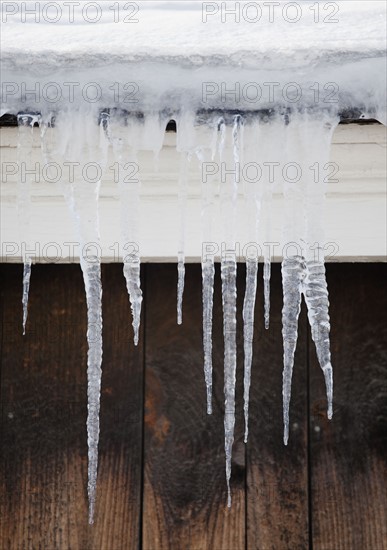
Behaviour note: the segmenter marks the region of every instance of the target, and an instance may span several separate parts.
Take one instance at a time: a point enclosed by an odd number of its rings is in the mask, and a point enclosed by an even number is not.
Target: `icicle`
[[[112,135],[113,131],[110,124],[110,116],[107,120],[107,135],[113,147],[118,175],[118,185],[120,196],[121,218],[121,243],[123,263],[123,270],[132,313],[132,320],[134,335],[134,344],[138,346],[142,303],[142,294],[140,276],[140,257],[138,240],[139,218],[140,182],[138,175],[138,166],[136,150],[134,146],[138,133],[139,123],[132,121],[125,139]],[[122,148],[126,144],[131,150],[130,158],[123,158]],[[118,125],[122,124],[122,121],[118,120]]]
[[[270,290],[271,268],[271,259],[270,250],[265,253],[264,260],[264,270],[263,274],[264,284],[264,313],[265,329],[269,329],[270,323]]]
[[[289,433],[289,408],[291,389],[291,381],[297,337],[297,327],[302,293],[304,296],[308,311],[308,317],[320,365],[323,371],[327,390],[328,410],[328,418],[332,418],[332,395],[333,387],[329,337],[330,326],[328,309],[329,305],[323,257],[324,234],[322,221],[326,188],[323,171],[329,158],[330,143],[338,118],[335,114],[322,114],[319,119],[315,114],[293,114],[293,120],[289,124],[288,155],[298,162],[301,172],[299,180],[290,184],[285,182],[285,195],[287,218],[284,234],[290,239],[298,252],[285,258],[282,263],[284,303],[282,316],[283,322],[284,364],[283,378],[284,424],[284,443],[287,444]]]
[[[283,441],[287,446],[289,435],[289,410],[290,404],[292,375],[298,335],[298,320],[300,312],[302,295],[302,284],[306,274],[306,267],[304,245],[304,217],[303,213],[304,201],[303,181],[301,177],[296,182],[284,180],[285,222],[283,230],[286,247],[281,269],[282,274],[283,300],[282,318],[283,354],[283,418],[284,428]],[[300,156],[300,138],[297,120],[291,120],[288,126],[283,125],[283,131],[286,137],[283,162],[290,161],[296,162],[302,160]]]
[[[202,262],[202,289],[203,311],[203,337],[204,359],[204,371],[206,388],[207,410],[207,414],[212,414],[212,332],[213,310],[213,299],[215,268],[213,258],[209,258]]]
[[[244,442],[247,443],[248,437],[249,400],[249,395],[251,379],[251,371],[253,352],[254,318],[257,285],[258,265],[258,259],[246,259],[246,284],[243,310],[244,332],[244,409],[245,427]]]
[[[312,337],[315,344],[318,360],[325,379],[327,398],[327,415],[330,420],[333,414],[333,375],[331,359],[329,334],[330,330],[329,303],[324,261],[324,242],[325,236],[323,219],[327,184],[327,177],[324,170],[329,160],[330,145],[334,131],[340,120],[336,112],[321,114],[320,117],[312,116],[303,121],[303,141],[306,160],[310,155],[308,165],[310,169],[308,181],[306,187],[305,213],[306,223],[306,241],[308,245],[306,269],[306,275],[303,286],[303,292],[308,312],[308,316]]]
[[[247,444],[248,436],[249,398],[251,380],[251,375],[253,352],[254,324],[257,283],[259,253],[259,232],[262,191],[263,187],[255,178],[249,178],[247,174],[244,181],[245,216],[247,216],[249,245],[246,250],[246,280],[243,310],[244,358],[244,409],[245,429],[244,440]],[[259,160],[258,156],[259,152],[262,148],[262,136],[259,120],[254,120],[247,126],[245,130],[248,134],[244,151],[244,160],[245,166],[254,165],[259,165]]]
[[[272,215],[273,190],[276,185],[276,178],[272,180],[266,175],[264,184],[263,199],[263,206],[264,222],[262,230],[265,236],[264,247],[264,264],[263,271],[264,293],[264,324],[266,331],[270,327],[270,289],[272,253],[271,233]],[[281,164],[283,149],[284,132],[283,121],[277,114],[273,119],[264,124],[264,137],[262,140],[263,144],[261,154],[261,158],[263,158],[263,166],[268,159],[271,162],[277,162],[277,167]]]
[[[213,250],[208,251],[206,247],[211,246],[212,240],[212,221],[214,214],[213,210],[214,206],[214,177],[207,174],[206,178],[202,178],[202,209],[201,213],[202,223],[202,237],[203,245],[201,266],[202,270],[203,338],[204,364],[204,374],[206,390],[207,414],[212,414],[212,337],[213,315],[213,303],[215,268],[215,260]],[[214,161],[218,153],[220,158],[222,157],[225,139],[225,125],[222,117],[216,123],[214,127],[209,160]],[[203,177],[203,164],[205,161],[205,153],[200,147],[196,152],[201,165],[201,173]],[[220,142],[217,142],[220,134]]]
[[[270,237],[271,233],[270,229],[271,223],[271,202],[272,200],[271,191],[267,191],[269,196],[266,197],[265,204],[266,227],[265,228],[265,241],[266,245],[264,249],[264,267],[263,271],[264,291],[264,320],[265,330],[269,329],[270,321],[270,290],[271,268],[271,260],[272,262],[271,253]]]
[[[32,264],[31,258],[29,256],[25,258],[23,265],[23,292],[22,296],[23,316],[23,336],[26,332],[26,325],[28,313],[28,307],[29,293]]]
[[[226,474],[228,497],[227,505],[231,508],[231,493],[230,488],[232,449],[234,438],[235,414],[235,394],[236,372],[236,281],[237,268],[236,265],[235,252],[232,252],[229,256],[225,253],[222,257],[221,267],[222,289],[223,319],[224,341],[224,382],[225,404],[225,415],[224,419],[225,441]]]
[[[185,153],[181,153],[181,160],[178,197],[180,218],[180,232],[178,258],[178,277],[177,300],[177,322],[180,326],[182,323],[182,311],[185,275],[185,236],[186,214],[187,191],[188,179],[189,154],[184,152]]]
[[[224,378],[225,412],[224,422],[225,440],[226,475],[228,495],[227,505],[231,508],[231,492],[230,488],[232,449],[234,440],[236,364],[237,356],[236,351],[236,299],[237,295],[236,284],[237,266],[236,262],[235,235],[236,213],[240,160],[240,151],[242,132],[242,117],[238,114],[234,119],[234,123],[232,131],[233,159],[235,173],[232,183],[222,182],[221,194],[222,198],[222,212],[224,232],[226,237],[225,248],[222,254],[221,263],[223,322],[224,344]]]
[[[82,175],[85,163],[99,161],[103,164],[106,160],[107,141],[101,128],[99,135],[95,132],[96,126],[91,113],[75,112],[71,115],[62,113],[56,120],[55,136],[45,128],[43,134],[43,150],[46,161],[55,164],[70,160],[78,165],[73,183],[64,176],[67,172],[62,169],[62,177],[56,182],[65,197],[80,239],[80,261],[86,293],[87,311],[87,331],[88,353],[87,361],[88,397],[87,431],[88,435],[88,479],[89,523],[93,524],[96,498],[98,461],[99,419],[102,366],[102,300],[100,244],[98,206],[100,184],[101,180],[83,180]],[[102,175],[105,166],[100,166]],[[94,247],[96,252],[89,253]],[[95,135],[99,138],[95,144]]]
[[[23,330],[23,335],[25,335],[28,312],[28,306],[31,272],[32,268],[31,249],[29,242],[29,232],[31,212],[31,188],[32,178],[31,171],[32,167],[29,161],[33,148],[34,125],[36,123],[40,125],[41,119],[40,115],[28,113],[19,113],[17,117],[18,125],[18,174],[19,178],[18,183],[18,209],[19,225],[21,233],[23,268],[23,287],[22,296],[23,318],[22,326]]]
[[[88,398],[88,411],[87,422],[88,444],[88,488],[89,510],[89,523],[93,525],[96,498],[98,458],[100,395],[101,390],[102,362],[102,300],[101,269],[100,258],[95,258],[96,265],[89,265],[88,261],[82,260],[81,263],[86,293],[88,316],[88,327],[87,331],[88,351],[87,368],[88,388],[87,392]]]
[[[328,410],[327,415],[330,420],[333,414],[333,374],[331,362],[330,345],[329,337],[330,327],[328,307],[329,306],[327,285],[325,275],[325,268],[324,264],[321,260],[307,261],[307,274],[304,283],[304,295],[308,311],[308,317],[311,328],[312,338],[315,344],[319,363],[324,373],[327,394]]]
[[[283,398],[284,444],[287,445],[289,434],[289,409],[291,394],[291,385],[294,362],[294,358],[298,335],[298,320],[301,307],[301,302],[302,282],[305,276],[305,271],[306,267],[304,258],[295,256],[290,258],[285,258],[282,263],[283,304],[282,317],[282,330],[284,350],[283,389]]]

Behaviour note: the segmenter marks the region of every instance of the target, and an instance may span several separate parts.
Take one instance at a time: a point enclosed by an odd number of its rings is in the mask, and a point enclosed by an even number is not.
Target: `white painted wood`
[[[331,154],[331,160],[339,165],[338,183],[329,183],[326,210],[326,243],[336,243],[328,249],[327,261],[386,261],[387,240],[386,163],[386,127],[377,124],[367,125],[352,124],[338,126],[334,136]],[[179,163],[175,148],[176,134],[167,133],[158,163],[159,167],[156,171],[152,153],[143,153],[140,157],[142,187],[141,200],[141,224],[140,237],[142,262],[176,262],[179,225],[177,197],[177,186]],[[31,230],[30,241],[36,243],[35,262],[78,262],[80,248],[75,244],[77,240],[66,205],[56,186],[42,181],[33,184]],[[5,262],[21,262],[21,247],[17,215],[17,176],[5,178],[3,169],[1,181],[1,238],[0,261]],[[103,262],[119,262],[119,204],[112,170],[108,172],[101,185],[100,216]],[[192,167],[189,183],[189,195],[187,209],[186,252],[187,262],[201,261],[201,184],[196,167]],[[0,132],[0,151],[2,164],[17,161],[17,128],[2,128]],[[279,193],[274,198],[273,204],[271,241],[280,243],[275,249],[274,261],[281,260],[283,244],[281,236],[283,203],[282,197]],[[238,231],[241,253],[246,242],[246,222],[243,212],[243,202],[242,197],[239,204],[239,224]],[[32,161],[40,161],[39,140],[37,135],[36,146],[31,156]],[[214,234],[215,247],[221,248],[220,235]],[[335,248],[338,252],[333,256],[328,255]],[[214,228],[221,224],[215,218]]]

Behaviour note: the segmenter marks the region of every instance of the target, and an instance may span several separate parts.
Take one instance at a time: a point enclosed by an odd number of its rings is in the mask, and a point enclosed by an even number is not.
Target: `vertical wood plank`
[[[85,550],[108,548],[137,549],[139,545],[139,526],[141,479],[142,349],[136,350],[131,342],[130,313],[120,266],[103,266],[104,298],[104,344],[98,496],[95,526],[87,525],[87,502],[86,365],[87,355],[86,332],[86,308],[80,266],[34,266],[32,271],[28,325],[26,337],[21,336],[21,267],[2,265],[1,270],[3,278],[2,293],[2,364],[1,392],[2,412],[1,421],[2,447],[0,460],[1,510],[0,546],[7,550],[81,548]]]
[[[146,378],[144,511],[143,516],[143,550],[209,550],[245,550],[245,469],[241,407],[237,417],[232,478],[232,509],[227,509],[226,493],[223,424],[224,399],[223,394],[223,350],[220,275],[217,271],[214,304],[214,387],[213,415],[207,416],[203,369],[202,328],[201,270],[199,265],[187,265],[182,326],[176,325],[176,265],[153,265],[148,267],[146,329]],[[242,395],[242,375],[238,371],[238,402],[240,407]],[[243,365],[238,357],[238,369]]]
[[[311,442],[312,526],[314,550],[387,550],[387,313],[387,264],[344,264],[326,266],[330,297],[332,359],[334,371],[334,413],[332,421],[327,421],[325,412],[326,404],[323,377],[317,362],[314,346],[310,345],[311,413],[310,434]]]
[[[259,279],[258,286],[250,403],[249,439],[247,445],[247,537],[249,550],[304,550],[308,548],[309,541],[308,526],[308,482],[307,429],[308,422],[307,399],[307,376],[306,315],[304,304],[299,319],[299,333],[293,375],[290,414],[290,429],[289,442],[286,448],[283,443],[282,398],[282,379],[283,351],[281,330],[282,326],[282,291],[280,265],[276,264],[272,267],[270,328],[266,331],[263,324],[263,291],[262,271]]]

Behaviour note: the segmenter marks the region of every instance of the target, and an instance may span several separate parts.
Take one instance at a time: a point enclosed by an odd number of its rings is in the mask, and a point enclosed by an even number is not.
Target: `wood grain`
[[[86,310],[82,278],[79,266],[33,266],[27,334],[21,337],[21,266],[2,266],[2,378],[1,399],[2,403],[1,512],[0,548],[13,550],[36,549],[50,550],[71,548],[84,550],[138,548],[141,480],[142,386],[142,347],[135,352],[131,343],[130,314],[120,266],[104,269],[104,350],[101,413],[100,457],[96,522],[93,528],[87,525],[86,368],[87,353],[86,338]]]
[[[244,288],[244,266],[238,266],[238,335],[237,418],[232,481],[233,507],[227,510],[223,442],[223,346],[220,277],[217,270],[214,313],[214,414],[206,416],[203,370],[201,280],[200,265],[187,267],[182,327],[176,324],[176,265],[144,265],[144,308],[139,349],[133,347],[130,313],[121,266],[103,265],[104,349],[101,412],[100,457],[96,522],[93,528],[87,525],[86,366],[86,308],[80,266],[33,266],[27,336],[21,336],[21,266],[0,265],[1,301],[0,550],[165,550],[387,550],[387,436],[387,318],[386,265],[329,265],[327,271],[330,292],[334,375],[334,418],[327,422],[324,381],[310,340],[304,308],[301,314],[291,402],[289,447],[282,445],[282,352],[281,323],[282,293],[279,266],[273,266],[271,330],[263,330],[262,272],[259,278],[250,409],[250,434],[247,446],[243,442],[243,351],[241,314]]]
[[[326,404],[323,378],[316,359],[314,348],[310,346],[311,413],[310,434],[311,500],[313,550],[385,550],[387,546],[387,329],[387,265],[348,265],[328,266],[327,273],[331,304],[332,344],[332,354],[334,371],[334,413],[332,421],[327,421],[325,411]]]
[[[259,278],[256,314],[250,407],[249,438],[247,445],[247,532],[248,548],[256,550],[286,550],[307,549],[309,541],[308,526],[308,515],[307,396],[306,325],[305,307],[302,309],[299,320],[299,334],[293,375],[290,414],[290,434],[288,446],[283,446],[282,395],[282,379],[283,353],[281,329],[282,293],[280,266],[276,265],[272,269],[270,329],[266,331],[263,324],[263,289],[262,270]]]
[[[241,414],[237,415],[232,481],[232,509],[226,509],[226,489],[223,444],[223,357],[220,276],[218,271],[214,301],[214,412],[210,417],[206,413],[202,341],[201,271],[199,266],[189,266],[186,273],[186,288],[184,296],[183,326],[176,326],[176,266],[152,266],[148,267],[148,299],[146,327],[146,399],[145,422],[145,469],[143,535],[143,550],[205,550],[209,549],[240,550],[245,549],[245,466]],[[241,403],[241,377],[239,372],[238,403]]]

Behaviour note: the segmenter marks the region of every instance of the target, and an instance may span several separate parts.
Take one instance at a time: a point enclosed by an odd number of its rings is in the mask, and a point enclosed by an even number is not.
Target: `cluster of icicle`
[[[246,260],[246,283],[243,310],[245,443],[248,437],[249,394],[253,359],[253,340],[259,254],[254,243],[270,241],[270,215],[273,192],[283,191],[285,205],[284,242],[291,243],[282,262],[283,296],[284,302],[282,315],[284,352],[283,393],[284,444],[288,443],[291,382],[297,338],[297,327],[302,295],[306,302],[312,335],[326,383],[328,402],[328,418],[332,417],[332,371],[329,341],[328,293],[325,277],[323,215],[326,175],[322,169],[328,161],[331,138],[338,121],[337,113],[278,112],[265,117],[240,113],[212,112],[198,119],[193,111],[182,111],[175,116],[177,124],[177,148],[181,158],[179,185],[180,231],[178,246],[177,322],[182,324],[182,313],[185,267],[185,228],[187,193],[191,162],[195,157],[198,167],[195,179],[202,184],[202,240],[209,244],[212,240],[212,221],[215,209],[220,209],[222,224],[221,270],[224,338],[224,391],[225,401],[224,426],[228,506],[231,506],[230,480],[235,418],[235,388],[237,365],[236,327],[237,269],[236,236],[238,195],[244,196],[251,246]],[[140,283],[140,253],[137,247],[126,250],[126,243],[139,243],[139,222],[140,180],[128,176],[128,166],[136,161],[141,146],[153,149],[156,154],[160,151],[168,118],[156,112],[126,119],[119,113],[105,111],[98,114],[75,111],[55,114],[55,130],[52,126],[53,117],[24,113],[18,115],[18,162],[26,162],[31,151],[35,131],[39,131],[43,159],[48,168],[65,162],[74,164],[75,175],[70,182],[64,173],[52,177],[65,199],[74,221],[82,251],[80,259],[86,294],[88,317],[88,416],[87,421],[89,522],[93,523],[96,498],[102,353],[102,298],[100,244],[98,206],[101,177],[93,182],[82,180],[81,168],[86,162],[97,162],[106,170],[109,154],[121,168],[117,182],[121,208],[121,232],[123,269],[133,315],[134,343],[138,343],[142,298]],[[208,414],[212,413],[212,345],[213,293],[215,272],[214,255],[202,255],[203,332],[204,368]],[[301,177],[281,181],[244,179],[240,168],[248,163],[278,162],[282,165],[295,162],[301,169]],[[22,240],[26,243],[29,232],[31,180],[28,176],[19,180],[19,212]],[[265,328],[269,328],[271,247],[266,247],[264,259]],[[31,256],[24,254],[23,297],[23,332],[25,331],[31,271]],[[222,180],[218,174],[202,178],[203,164],[210,161],[225,164],[233,175]],[[320,167],[318,174],[310,169],[314,165]],[[205,129],[198,138],[197,128]],[[96,133],[96,118],[100,128]]]

